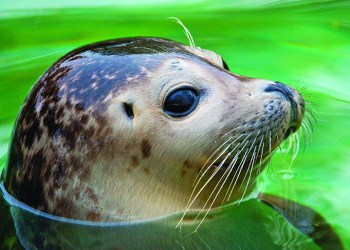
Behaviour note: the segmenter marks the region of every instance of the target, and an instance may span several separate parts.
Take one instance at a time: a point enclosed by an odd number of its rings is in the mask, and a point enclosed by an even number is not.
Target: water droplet
[[[285,181],[295,179],[296,175],[297,175],[295,171],[286,169],[285,170],[281,170],[277,171],[275,177],[276,175],[276,179]]]

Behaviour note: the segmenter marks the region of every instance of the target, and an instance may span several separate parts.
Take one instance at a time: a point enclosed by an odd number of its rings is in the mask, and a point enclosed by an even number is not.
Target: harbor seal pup
[[[253,192],[256,177],[263,169],[275,148],[287,137],[301,126],[304,110],[304,100],[296,90],[279,82],[240,76],[229,71],[221,57],[210,51],[183,45],[166,39],[137,37],[100,42],[80,48],[66,55],[48,69],[35,85],[28,96],[18,117],[12,141],[4,187],[16,198],[34,208],[54,215],[82,220],[97,221],[130,221],[161,216],[188,209],[198,209],[216,207],[239,199]]]
[[[255,192],[256,178],[267,164],[274,150],[280,143],[301,126],[305,110],[304,100],[296,90],[279,82],[240,76],[231,72],[222,58],[213,52],[183,45],[173,41],[157,38],[137,37],[105,41],[82,47],[67,54],[49,68],[33,87],[25,102],[17,119],[11,145],[8,164],[3,174],[4,186],[11,195],[33,208],[53,215],[85,221],[113,221],[130,222],[198,209],[202,212],[221,205],[253,197],[265,203],[280,213],[297,229],[310,237],[323,248],[342,249],[341,243],[338,236],[318,213],[309,208],[281,198]]]

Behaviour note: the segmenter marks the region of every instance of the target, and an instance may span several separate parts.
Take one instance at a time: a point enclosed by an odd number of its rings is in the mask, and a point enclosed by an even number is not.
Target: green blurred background
[[[318,117],[311,140],[306,146],[302,143],[300,152],[290,169],[292,155],[278,150],[262,182],[265,186],[265,192],[279,194],[311,207],[321,213],[333,226],[340,235],[346,248],[350,249],[350,79],[350,1],[263,1],[251,0],[229,1],[199,0],[163,1],[159,0],[149,1],[134,0],[125,2],[100,0],[96,1],[46,1],[42,0],[22,1],[1,0],[0,12],[0,156],[6,155],[13,125],[19,109],[30,88],[45,70],[62,55],[76,47],[100,40],[133,36],[160,36],[188,44],[182,28],[167,17],[177,17],[189,28],[197,46],[214,51],[223,56],[233,72],[243,75],[281,81],[300,89],[307,99],[312,101],[318,105]]]

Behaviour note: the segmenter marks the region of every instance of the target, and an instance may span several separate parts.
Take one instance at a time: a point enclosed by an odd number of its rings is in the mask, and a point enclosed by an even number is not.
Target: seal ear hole
[[[130,119],[133,119],[134,118],[134,114],[132,104],[127,103],[123,103],[124,110],[127,115]]]

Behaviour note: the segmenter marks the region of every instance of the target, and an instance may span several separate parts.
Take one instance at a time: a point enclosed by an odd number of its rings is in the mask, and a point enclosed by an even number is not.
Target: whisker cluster
[[[195,184],[186,209],[177,226],[178,227],[192,206],[199,196],[218,173],[223,171],[223,173],[211,191],[205,203],[199,211],[195,219],[204,213],[204,215],[197,227],[195,231],[200,227],[203,222],[216,201],[223,190],[224,186],[230,182],[221,203],[221,205],[226,201],[228,201],[239,184],[239,189],[245,188],[243,189],[240,201],[241,202],[245,195],[248,189],[250,181],[254,172],[254,166],[258,165],[255,174],[260,173],[263,159],[266,153],[270,154],[272,151],[272,142],[277,139],[272,137],[271,131],[267,132],[263,136],[261,131],[253,131],[245,135],[241,132],[238,136],[234,133],[243,127],[239,126],[230,130],[220,137],[216,142],[220,140],[223,141],[211,155],[201,169],[196,178]],[[264,152],[265,145],[264,141],[269,141],[269,147],[268,152]],[[257,140],[261,134],[261,139]],[[214,168],[213,172],[209,171]],[[247,164],[247,168],[245,169],[246,164]],[[249,124],[245,129],[249,127]]]
[[[252,183],[250,183],[254,176],[260,175],[265,157],[271,155],[275,148],[281,144],[284,139],[282,135],[277,133],[272,133],[274,126],[269,125],[266,129],[258,131],[250,129],[250,133],[239,133],[243,126],[239,126],[232,129],[221,136],[214,142],[219,145],[216,149],[210,156],[198,173],[193,186],[193,190],[185,210],[176,227],[180,226],[184,218],[199,197],[213,180],[216,176],[218,178],[210,191],[202,208],[198,210],[195,220],[202,215],[201,219],[194,232],[196,232],[204,221],[213,206],[221,199],[221,205],[230,200],[234,192],[239,191],[240,198],[237,202],[237,206],[242,202],[249,188]],[[307,144],[311,136],[313,129],[313,125],[317,120],[317,116],[314,110],[317,106],[311,102],[306,102],[305,114],[305,118],[302,123],[300,130],[289,136],[287,140],[280,149],[281,153],[292,153],[289,169],[299,153],[301,138],[305,138]],[[245,131],[249,131],[247,129],[250,125],[244,127]]]

